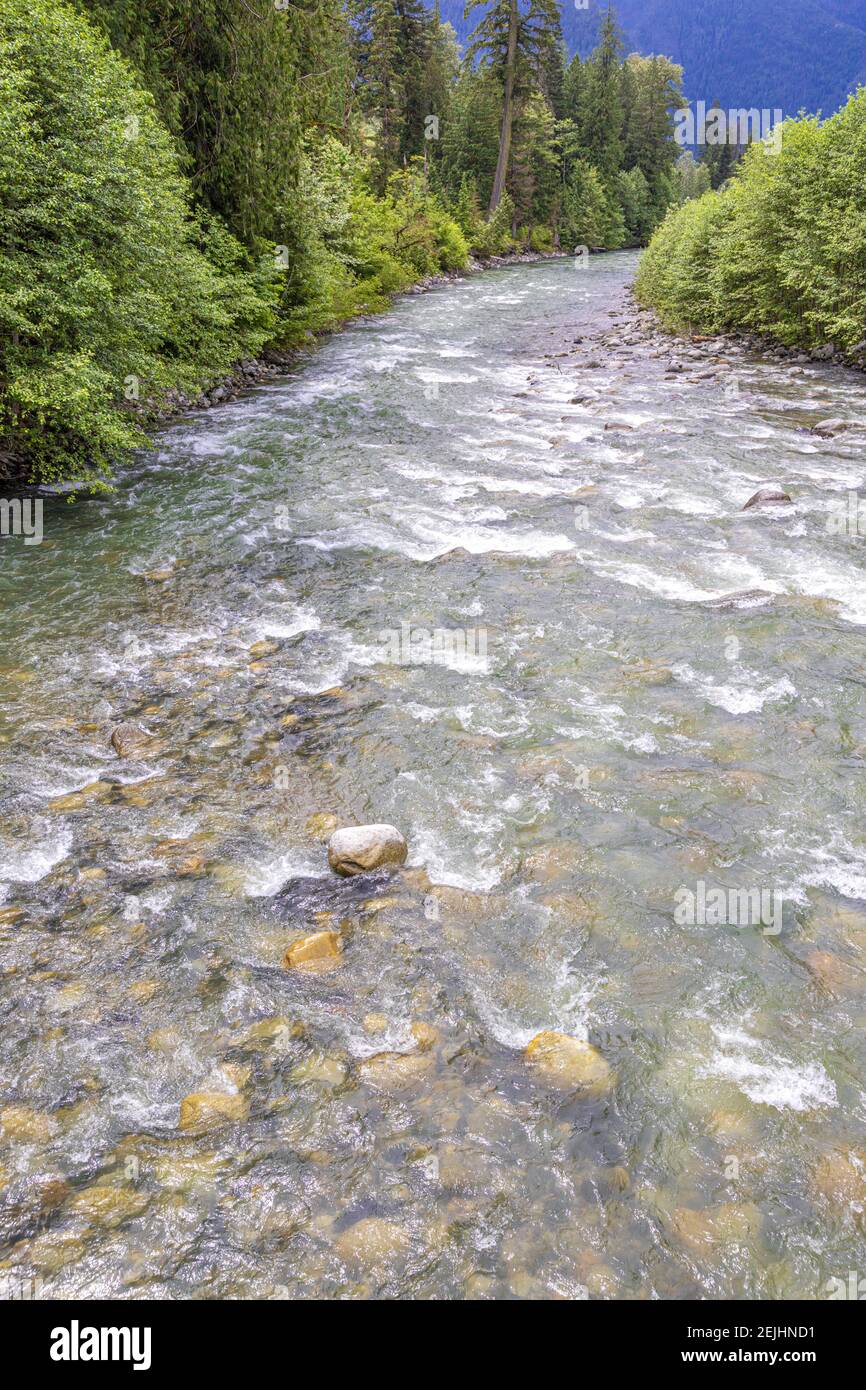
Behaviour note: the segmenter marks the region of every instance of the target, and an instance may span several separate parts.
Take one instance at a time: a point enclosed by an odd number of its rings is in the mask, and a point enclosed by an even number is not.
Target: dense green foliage
[[[668,215],[643,256],[637,283],[639,298],[657,308],[670,326],[759,332],[791,345],[813,346],[830,342],[845,352],[861,345],[866,324],[866,89],[862,89],[826,123],[810,117],[784,123],[779,152],[770,144],[753,143],[738,163],[733,177],[718,191],[709,192]]]
[[[196,199],[225,219],[234,233],[247,244],[257,237],[279,244],[290,244],[299,214],[291,196],[297,179],[301,133],[314,111],[325,121],[342,118],[338,83],[328,83],[317,74],[340,59],[339,47],[331,40],[341,23],[339,0],[319,0],[310,8],[287,4],[283,9],[259,0],[146,0],[80,0],[80,7],[103,27],[113,46],[130,59],[154,95],[162,119],[182,141]]]
[[[273,332],[274,275],[245,268],[243,248],[202,210],[193,216],[173,145],[154,114],[152,98],[137,85],[128,67],[80,17],[52,0],[3,0],[0,18],[0,461],[7,472],[24,465],[38,480],[80,475],[107,466],[118,450],[142,439],[126,404],[136,398],[157,400],[170,388],[194,389],[229,367],[239,354],[256,352]]]
[[[465,267],[470,256],[640,244],[687,189],[677,171],[670,113],[681,103],[680,70],[664,58],[624,57],[613,15],[605,20],[598,49],[586,62],[565,62],[557,0],[479,0],[469,53],[461,59],[452,29],[421,0],[62,0],[0,0],[0,327],[0,476],[95,483],[125,449],[143,441],[141,425],[183,393],[193,397],[221,380],[244,358],[294,345],[356,313],[383,309],[391,295],[428,276]]]

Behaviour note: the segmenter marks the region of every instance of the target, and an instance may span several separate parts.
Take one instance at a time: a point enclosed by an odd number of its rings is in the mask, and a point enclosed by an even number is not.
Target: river
[[[624,305],[637,257],[620,252],[578,267],[566,260],[497,269],[414,296],[326,341],[292,376],[166,429],[105,498],[45,501],[43,544],[2,540],[0,631],[0,999],[0,1253],[5,1279],[37,1280],[56,1297],[816,1298],[866,1264],[866,979],[864,539],[832,522],[864,477],[857,436],[817,437],[810,426],[863,411],[863,378],[841,368],[748,355],[724,343],[688,345],[640,331]],[[522,1055],[532,1036],[548,1028],[590,1040],[611,1066],[611,1087],[589,1098],[550,1088]],[[331,824],[394,823],[410,842],[406,870],[347,881],[328,871],[324,840]],[[318,974],[283,968],[291,939],[329,924],[343,934],[339,968]],[[178,1128],[183,1097],[214,1090],[228,1097],[225,1122],[199,1133]],[[757,892],[761,917],[714,919],[705,903],[716,890]],[[150,739],[129,758],[110,748],[111,730],[132,720]],[[792,504],[741,510],[760,485],[783,486]]]

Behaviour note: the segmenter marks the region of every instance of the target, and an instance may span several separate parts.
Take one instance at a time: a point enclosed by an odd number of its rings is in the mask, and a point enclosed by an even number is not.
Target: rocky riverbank
[[[808,352],[774,343],[757,335],[715,334],[678,335],[665,327],[653,310],[640,304],[629,287],[623,289],[608,309],[600,313],[582,336],[575,339],[571,350],[548,355],[548,360],[566,358],[588,378],[571,403],[587,405],[600,401],[614,389],[597,387],[592,379],[597,371],[615,369],[628,372],[638,364],[650,377],[720,389],[726,397],[736,398],[742,389],[739,375],[757,358],[783,363],[792,379],[808,377],[816,368],[841,367],[859,371],[866,370],[866,355],[856,361],[836,351],[832,344]],[[818,438],[866,434],[866,419],[847,419],[835,416],[817,420],[807,428]],[[625,431],[635,427],[627,423],[607,420],[605,430]]]

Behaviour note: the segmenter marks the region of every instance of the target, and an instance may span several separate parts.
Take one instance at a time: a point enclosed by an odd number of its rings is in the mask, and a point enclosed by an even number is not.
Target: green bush
[[[531,230],[529,236],[529,247],[534,252],[542,254],[552,252],[554,245],[554,240],[552,228],[545,226],[534,226]]]
[[[29,481],[74,480],[94,484],[120,451],[143,441],[128,402],[135,398],[156,408],[170,388],[197,390],[227,370],[235,358],[257,351],[271,330],[278,284],[272,268],[252,273],[244,266],[244,251],[214,218],[192,217],[173,143],[126,65],[88,23],[60,0],[4,0],[0,17],[0,270],[0,462]]]
[[[505,192],[494,214],[487,220],[482,219],[471,235],[470,244],[472,252],[482,258],[505,255],[514,250],[520,244],[519,237],[515,237],[512,232],[514,208],[510,195]]]
[[[655,307],[672,326],[757,331],[789,344],[812,346],[830,341],[845,351],[862,342],[866,326],[866,89],[861,89],[828,121],[808,117],[784,123],[778,148],[758,142],[749,148],[722,189],[685,204],[666,218],[643,256],[636,286],[639,298]]]
[[[371,185],[372,168],[368,158],[353,151],[331,135],[309,139],[302,162],[299,192],[305,207],[305,236],[293,274],[300,288],[296,306],[281,314],[280,339],[289,343],[297,341],[308,331],[330,329],[355,313],[386,309],[390,296],[441,270],[456,270],[465,267],[470,251],[461,227],[427,188],[422,168],[415,164],[390,178],[384,197],[376,196]]]
[[[720,235],[725,224],[730,197],[728,189],[719,193],[709,192],[668,213],[641,259],[635,285],[637,297],[643,302],[654,305],[670,328],[697,327],[712,331],[721,326],[713,273]]]

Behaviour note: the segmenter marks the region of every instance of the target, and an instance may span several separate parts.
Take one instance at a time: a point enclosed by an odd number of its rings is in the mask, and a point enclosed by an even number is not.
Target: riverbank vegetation
[[[670,213],[644,253],[636,283],[637,298],[656,309],[669,327],[713,332],[725,330],[763,334],[789,346],[826,347],[853,357],[864,354],[866,321],[866,89],[861,89],[829,120],[806,117],[784,123],[778,153],[770,144],[756,143],[745,152],[729,182]]]
[[[682,103],[680,69],[663,57],[625,56],[612,12],[607,14],[592,58],[566,60],[556,0],[487,0],[472,7],[477,23],[466,53],[461,56],[452,29],[420,0],[148,0],[0,0],[0,166],[0,480],[96,483],[123,451],[142,442],[147,422],[230,377],[236,363],[291,348],[353,315],[385,307],[391,295],[437,273],[464,269],[474,256],[641,245],[680,195],[670,112]]]

